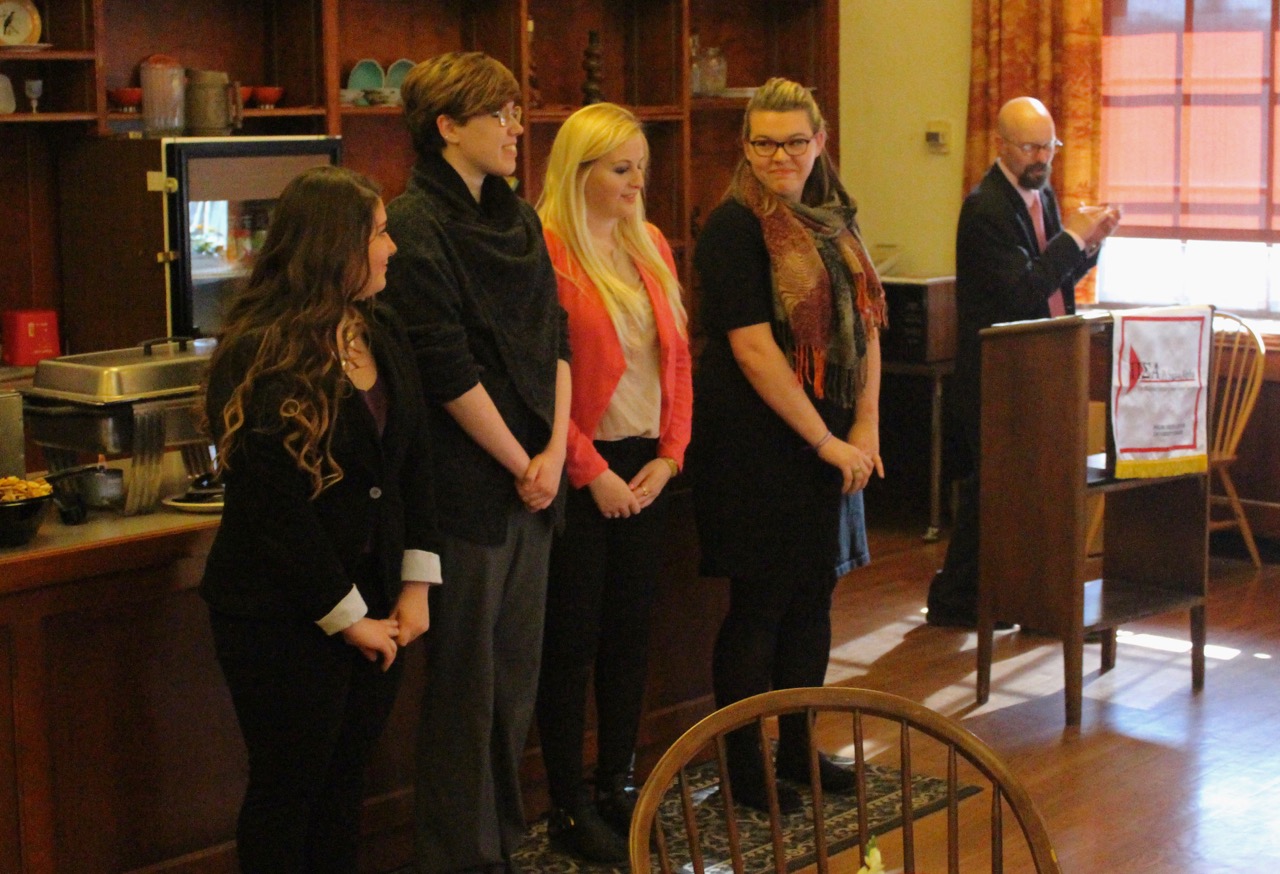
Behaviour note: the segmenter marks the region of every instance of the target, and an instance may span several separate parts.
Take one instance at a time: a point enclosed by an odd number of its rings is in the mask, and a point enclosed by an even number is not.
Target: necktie
[[[1029,209],[1033,222],[1039,251],[1043,251],[1047,242],[1044,222],[1042,200],[1038,191],[1030,202]],[[1049,315],[1055,317],[1065,315],[1065,305],[1061,289],[1055,289],[1048,299]]]

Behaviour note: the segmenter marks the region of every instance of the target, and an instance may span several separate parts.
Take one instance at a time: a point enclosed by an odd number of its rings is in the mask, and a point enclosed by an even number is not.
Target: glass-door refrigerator
[[[87,139],[68,144],[59,156],[60,228],[63,332],[68,354],[128,347],[161,336],[211,336],[219,330],[222,307],[249,272],[269,226],[273,204],[288,181],[310,167],[341,162],[341,138],[321,136],[136,139]]]

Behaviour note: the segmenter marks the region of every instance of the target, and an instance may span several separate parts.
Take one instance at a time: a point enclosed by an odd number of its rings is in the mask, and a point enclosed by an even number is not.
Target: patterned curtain
[[[1084,203],[1095,203],[1098,195],[1100,160],[1102,0],[973,0],[972,25],[972,64],[965,167],[965,192],[977,184],[995,159],[996,118],[1000,107],[1011,98],[1027,95],[1039,98],[1054,116],[1058,137],[1065,145],[1054,160],[1053,184],[1065,211]],[[1092,274],[1076,288],[1077,300],[1093,301]]]

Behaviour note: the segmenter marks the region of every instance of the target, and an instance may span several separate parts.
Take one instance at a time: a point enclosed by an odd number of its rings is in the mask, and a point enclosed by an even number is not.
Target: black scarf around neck
[[[486,176],[482,184],[480,202],[475,200],[462,177],[439,153],[420,156],[411,179],[441,211],[437,217],[452,249],[464,264],[471,283],[467,290],[487,317],[506,370],[522,399],[550,427],[554,417],[556,371],[558,355],[559,308],[555,279],[539,221],[533,209],[519,199],[503,177]]]

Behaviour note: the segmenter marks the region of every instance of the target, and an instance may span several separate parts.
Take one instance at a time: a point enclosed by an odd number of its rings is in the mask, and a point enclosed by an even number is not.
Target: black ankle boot
[[[548,834],[551,846],[558,851],[590,862],[603,863],[626,863],[629,858],[627,842],[623,839],[603,820],[592,803],[581,803],[572,809],[554,808],[549,815]]]
[[[597,785],[597,809],[602,819],[620,836],[626,839],[629,835],[631,822],[635,807],[638,793],[633,784],[633,777],[630,773],[607,778]]]
[[[825,753],[818,752],[820,780],[823,791],[830,794],[850,794],[856,791],[856,776],[852,769],[835,764]],[[777,757],[776,764],[778,776],[805,786],[811,784],[808,757],[790,755],[780,751]]]

